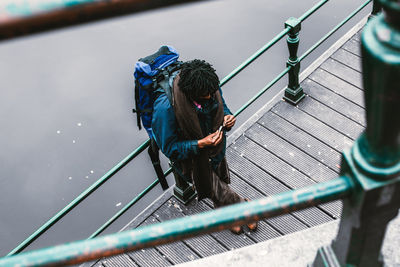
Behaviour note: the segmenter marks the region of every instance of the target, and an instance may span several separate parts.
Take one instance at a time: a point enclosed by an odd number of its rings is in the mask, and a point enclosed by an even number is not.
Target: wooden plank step
[[[315,158],[319,161],[329,166],[337,172],[340,170],[340,166],[341,154],[307,133],[272,112],[267,112],[259,119],[258,123],[276,134],[280,136],[293,145],[304,151]]]
[[[323,69],[329,72],[348,83],[353,85],[361,89],[363,88],[362,83],[362,74],[339,62],[331,58],[328,58],[320,67]]]
[[[345,43],[342,47],[342,49],[344,49],[360,57],[361,57],[361,51],[360,42],[356,39],[351,39]]]
[[[285,185],[274,178],[271,175],[261,168],[248,160],[242,156],[240,156],[238,152],[234,150],[233,146],[227,148],[227,158],[229,165],[230,169],[236,174],[246,181],[254,186],[260,191],[267,196],[277,194],[286,191],[291,189]]]
[[[182,263],[196,259],[200,258],[198,254],[190,248],[182,241],[178,241],[176,242],[158,246],[156,248],[164,255],[174,264]],[[170,219],[178,218],[178,214],[175,212],[176,208],[167,207],[170,202],[167,201],[154,212],[153,215],[158,221],[162,222],[166,221]]]
[[[256,187],[257,191],[252,187],[244,185],[245,181],[240,181],[241,179],[234,174],[232,174],[232,187],[236,192],[240,192],[241,196],[251,199],[254,199],[270,195],[275,195],[273,194],[269,194],[260,189]],[[300,214],[307,213],[309,214],[299,216],[296,218],[302,218],[303,222],[308,225],[313,225],[317,224],[313,222],[313,217],[321,218],[322,221],[328,221],[335,217],[327,211],[325,213],[314,207],[315,208],[311,208],[312,214],[308,211],[299,211]],[[250,166],[251,163],[246,166],[240,167],[238,168],[242,170],[242,173],[253,170],[258,167],[254,166]],[[282,187],[283,185],[279,183],[281,186],[280,192],[276,192],[276,194],[291,190],[290,188],[286,186]],[[237,159],[241,159],[241,161],[248,161],[242,157],[236,156]],[[233,155],[238,153],[232,152]],[[330,217],[326,215],[327,212],[330,216]],[[236,165],[235,163],[232,165]]]
[[[361,73],[362,71],[361,62],[361,58],[343,49],[338,49],[331,57],[334,59],[340,62]]]
[[[239,248],[250,245],[251,245],[256,243],[252,239],[245,235],[236,235],[232,233],[228,230],[222,231],[209,234],[213,237],[228,250]],[[198,213],[211,210],[211,207],[207,205],[204,201],[197,202],[193,201],[186,207],[182,207],[183,212],[187,215],[197,214]]]
[[[196,253],[183,243],[184,242],[178,241],[180,242],[176,242],[157,246],[157,249],[165,255],[173,264],[177,264],[186,262],[201,258],[196,254]]]
[[[334,218],[340,218],[341,216],[343,205],[343,204],[341,200],[335,200],[337,201],[333,201],[326,203],[318,205],[322,208],[327,212]]]
[[[301,210],[290,213],[310,227],[316,226],[333,220],[333,218],[326,213],[323,212],[315,207],[305,209]]]
[[[168,258],[164,255],[160,253],[160,251],[153,247],[149,248],[143,249],[127,253],[135,262],[141,266],[146,266],[150,267],[155,266],[168,266],[172,265],[172,262],[168,260]],[[150,216],[144,220],[138,227],[154,224],[159,222],[154,216]]]
[[[265,220],[276,229],[283,234],[288,234],[303,230],[307,228],[307,226],[298,220],[297,221],[292,219],[293,218],[291,214],[287,214],[279,216]]]
[[[258,137],[254,137],[263,144],[256,145],[252,145],[256,143],[245,142],[242,146],[237,149],[243,152],[242,148],[251,144],[250,150],[253,154],[249,153],[243,154],[251,160],[253,155],[267,155],[275,157],[275,152],[280,150],[286,158],[290,158],[290,162],[288,163],[281,159],[281,165],[275,165],[271,171],[277,180],[286,181],[290,179],[302,179],[306,181],[307,185],[311,185],[317,181],[325,181],[338,177],[337,173],[331,170],[319,163],[308,155],[294,147],[276,135],[266,130],[266,131],[260,132]],[[304,213],[301,219],[305,219],[305,224],[310,225],[321,224],[312,222],[314,217],[320,217],[324,221],[330,220],[334,216],[328,211],[323,210],[332,217],[330,217],[320,210],[314,207],[307,211],[300,211],[300,213]],[[272,153],[267,152],[264,147],[264,143],[268,143],[268,146],[276,150]],[[306,168],[309,173],[309,177],[301,172],[296,171],[302,168]],[[254,124],[246,133],[250,139],[253,135],[252,130],[254,128]],[[294,157],[286,156],[285,151],[293,151]],[[268,172],[272,166],[266,163],[263,168]],[[299,164],[304,158],[307,166],[300,166]],[[294,189],[307,186],[303,184],[303,186],[297,187],[288,187]],[[306,163],[311,161],[315,162],[314,165]],[[293,166],[297,168],[295,170],[297,174],[293,172]],[[311,177],[318,177],[318,179],[312,180]],[[286,148],[280,145],[286,143]],[[313,211],[313,216],[307,213]],[[271,133],[268,136],[263,134],[267,133]],[[286,178],[285,175],[285,170],[290,170],[286,172]],[[258,160],[254,156],[253,160]]]
[[[147,249],[142,249],[140,250],[127,253],[139,266],[149,267],[160,266],[170,266],[173,264],[172,263],[168,261],[165,255],[160,256],[162,255],[154,248],[145,248]]]
[[[282,138],[261,126],[262,125],[255,124],[245,132],[245,136],[246,136],[278,157],[298,170],[303,173],[316,182],[321,182],[330,180],[337,177],[337,173],[323,165],[315,159],[303,151],[292,145]]]
[[[353,142],[351,139],[313,117],[305,113],[299,109],[294,107],[287,103],[282,101],[275,105],[271,111],[283,118],[300,128],[329,146],[339,152],[343,151],[343,150],[352,146]]]
[[[365,107],[363,91],[360,89],[342,80],[330,73],[320,68],[317,69],[307,78],[311,79],[321,85],[335,93],[362,107]]]
[[[307,209],[294,212],[298,215],[294,217],[296,217],[305,224],[311,227],[311,226],[318,225],[322,223],[327,222],[332,220],[332,218],[322,211],[316,207],[312,207]],[[256,199],[261,198],[266,196],[253,188],[240,178],[233,174],[231,186],[237,192],[243,197],[250,199]]]
[[[302,188],[316,183],[311,179],[297,170],[292,166],[282,160],[278,158],[267,150],[262,147],[251,140],[243,136],[236,141],[237,151],[243,154],[243,156],[269,173],[282,183],[293,189]]]
[[[182,241],[189,247],[197,254],[202,257],[206,257],[227,251],[223,246],[210,236],[206,235],[203,235],[195,237]],[[166,205],[161,206],[157,211],[157,214],[159,214],[159,220],[164,221],[176,218],[180,218],[186,216],[183,212],[183,205],[173,197],[167,201]],[[213,250],[209,250],[210,246],[214,248]]]
[[[237,193],[242,197],[251,200],[257,199],[261,198],[265,196],[264,194],[242,179],[238,176],[233,173],[231,173],[231,183],[229,186]]]
[[[102,263],[105,267],[119,267],[123,266],[130,267],[137,267],[138,265],[130,259],[128,255],[124,254],[120,254],[120,255],[113,256],[103,260]]]
[[[306,79],[301,85],[305,93],[311,97],[328,106],[337,112],[341,114],[363,126],[366,126],[365,110],[361,107],[357,105],[343,97],[329,90],[317,83],[310,79]]]
[[[209,235],[202,235],[196,237],[190,238],[183,241],[186,244],[194,251],[198,253],[202,257],[206,257],[225,252],[227,249],[219,243],[213,238]],[[169,201],[167,206],[164,206],[163,209],[170,209],[173,214],[173,218],[179,218],[185,216],[182,210],[186,207],[174,198],[173,196]],[[164,212],[161,209],[160,212]],[[210,249],[211,246],[214,249]]]
[[[354,140],[364,131],[364,127],[359,124],[340,114],[334,110],[319,102],[309,97],[305,97],[298,105],[298,108],[303,111],[318,119],[318,120],[335,129],[344,135],[345,135]]]
[[[311,185],[312,185],[316,182],[314,181],[285,162],[278,158],[262,147],[243,136],[237,140],[237,150],[242,152],[244,156],[255,164],[261,166],[278,180],[285,184],[292,189],[296,189]]]
[[[236,175],[231,173],[231,185],[230,183],[231,188],[241,196],[250,200],[254,199],[258,199],[266,196],[259,191],[258,191],[253,187],[245,181]],[[243,227],[247,235],[252,239],[257,242],[262,242],[269,239],[281,236],[281,234],[268,224],[264,221],[259,221],[258,230],[255,232],[250,232],[247,227]]]

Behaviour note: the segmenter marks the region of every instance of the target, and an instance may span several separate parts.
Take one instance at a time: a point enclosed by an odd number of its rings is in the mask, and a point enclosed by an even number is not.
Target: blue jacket
[[[155,100],[153,108],[152,127],[153,135],[163,154],[172,160],[183,160],[199,153],[198,140],[179,140],[180,131],[175,116],[173,108],[170,103],[166,94],[163,93]],[[232,114],[226,105],[222,96],[224,115],[230,115]],[[225,146],[222,152],[215,158],[218,162],[222,160],[225,154]],[[221,94],[222,95],[221,89],[219,89]]]

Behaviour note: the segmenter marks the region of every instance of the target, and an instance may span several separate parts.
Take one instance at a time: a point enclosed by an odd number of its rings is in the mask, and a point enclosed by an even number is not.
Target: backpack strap
[[[174,100],[172,86],[173,81],[178,74],[179,74],[182,63],[182,62],[179,61],[169,66],[165,69],[161,71],[159,75],[155,80],[154,88],[161,88],[166,95],[172,107],[173,105],[174,107]]]
[[[135,105],[136,109],[132,109],[132,112],[137,114],[137,125],[140,131],[142,127],[141,124],[141,120],[140,116],[141,114],[141,110],[139,108],[139,104],[138,106],[139,100],[139,84],[137,80],[135,80]]]

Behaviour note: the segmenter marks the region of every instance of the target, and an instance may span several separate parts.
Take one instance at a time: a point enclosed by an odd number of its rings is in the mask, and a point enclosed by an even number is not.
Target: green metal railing
[[[150,140],[147,140],[110,170],[92,185],[83,192],[69,204],[50,219],[41,227],[8,254],[7,257],[21,252],[47,230],[81,202],[132,160],[149,146]],[[270,41],[251,56],[236,68],[229,74],[221,80],[220,85],[222,87],[229,81],[279,41],[291,31],[291,27],[285,25],[285,29],[279,33]],[[89,239],[97,236],[102,232],[113,222],[148,193],[153,188],[160,182],[157,179],[118,212],[89,237]],[[249,100],[238,110],[233,114],[236,116],[240,115],[243,111],[255,101],[284,76],[288,73],[293,76],[290,72],[293,66],[289,66],[279,74],[253,97]],[[298,63],[307,56],[329,37],[373,0],[368,0],[353,12],[344,20],[340,23],[298,59]],[[300,23],[308,18],[330,0],[322,0],[307,11],[297,20]],[[165,173],[166,176],[173,171],[170,167]],[[0,19],[0,34],[1,32],[1,21]]]
[[[344,208],[337,238],[332,245],[319,250],[313,265],[317,267],[322,266],[367,266],[381,266],[380,250],[388,222],[396,216],[400,207],[400,124],[397,116],[392,114],[400,114],[400,93],[395,85],[400,83],[400,34],[397,30],[400,26],[400,1],[380,0],[386,15],[379,15],[368,23],[361,38],[363,78],[367,116],[367,124],[366,131],[356,141],[352,148],[343,153],[340,177],[323,183],[246,203],[242,203],[200,214],[102,237],[29,252],[0,259],[0,266],[44,266],[58,264],[74,264],[102,257],[109,256],[133,250],[171,242],[203,233],[227,229],[233,226],[271,217],[338,199],[344,199]],[[288,42],[290,55],[287,68],[265,87],[261,91],[273,84],[289,72],[289,91],[301,92],[298,82],[298,63],[316,48],[309,49],[301,58],[297,57],[298,34],[300,27],[300,19],[291,19],[285,24],[290,26]],[[353,16],[367,5],[368,1],[351,15]],[[256,99],[252,98],[246,105],[250,105]],[[155,180],[146,190],[157,184]],[[306,18],[313,13],[308,11]],[[141,197],[137,196],[132,202]]]
[[[204,233],[226,229],[235,225],[241,225],[248,222],[265,218],[269,218],[289,212],[343,198],[350,196],[353,186],[351,179],[344,176],[329,181],[305,188],[286,192],[270,197],[234,205],[203,213],[169,221],[159,224],[150,225],[127,231],[90,240],[78,241],[73,243],[56,246],[0,259],[0,266],[14,266],[18,264],[25,266],[42,266],[75,264],[95,259],[104,256],[109,256],[171,242]]]

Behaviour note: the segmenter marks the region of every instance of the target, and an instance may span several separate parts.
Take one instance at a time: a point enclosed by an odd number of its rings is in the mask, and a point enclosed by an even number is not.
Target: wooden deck
[[[296,108],[281,100],[275,104],[227,147],[227,156],[232,176],[231,187],[244,197],[254,199],[272,195],[293,189],[300,188],[337,177],[340,169],[341,151],[350,146],[363,130],[365,125],[363,94],[361,77],[360,36],[359,32],[350,38],[305,79],[301,84],[307,96]],[[92,264],[96,266],[110,267],[115,266],[167,266],[182,263],[260,242],[328,222],[339,218],[341,213],[341,201],[336,201],[270,219],[261,221],[256,232],[247,232],[238,236],[226,231],[209,234],[169,244],[141,250],[101,260]],[[213,207],[210,201],[193,201],[186,207],[173,197],[170,190],[133,221],[126,229],[138,227],[209,210]]]

